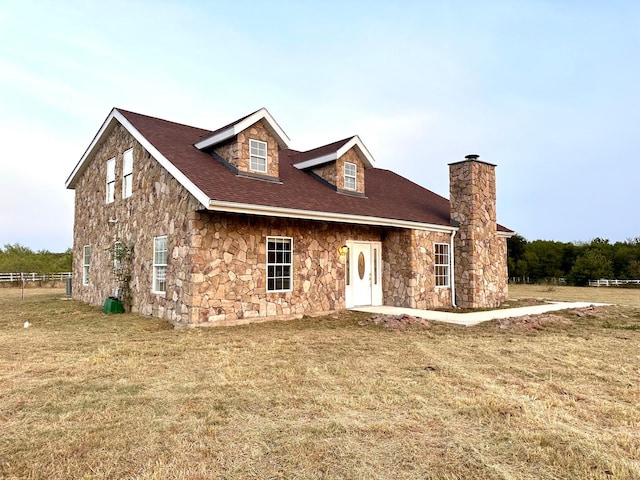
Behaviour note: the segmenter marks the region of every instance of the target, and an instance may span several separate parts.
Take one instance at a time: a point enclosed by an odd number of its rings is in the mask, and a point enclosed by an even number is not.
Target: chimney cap
[[[469,162],[476,162],[484,164],[495,167],[497,165],[479,159],[480,155],[478,154],[467,154],[469,155],[465,155],[464,160],[459,161],[448,164],[451,166]]]

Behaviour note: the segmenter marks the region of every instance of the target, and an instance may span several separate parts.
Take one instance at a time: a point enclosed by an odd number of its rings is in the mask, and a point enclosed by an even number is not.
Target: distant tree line
[[[554,241],[538,240],[530,242],[520,235],[516,235],[508,240],[508,266],[510,278],[526,278],[533,282],[540,282],[563,278],[571,285],[587,285],[589,280],[604,279],[640,279],[640,237],[612,244],[606,239],[596,238],[588,243],[566,243]]]
[[[34,251],[27,247],[17,243],[4,245],[0,250],[0,273],[17,273],[21,272],[30,273],[55,273],[71,271],[72,265],[72,252],[71,248],[62,253],[54,253],[44,250]]]

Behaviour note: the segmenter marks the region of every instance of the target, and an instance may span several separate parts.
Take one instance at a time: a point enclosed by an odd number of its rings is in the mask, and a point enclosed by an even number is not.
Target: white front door
[[[367,243],[354,243],[352,249],[351,262],[351,276],[353,292],[353,306],[371,305],[372,299],[371,245]]]
[[[347,279],[346,280],[346,304],[347,308],[358,306],[378,305],[382,305],[381,264],[381,246],[380,242],[357,242],[346,242],[349,249],[346,268]]]

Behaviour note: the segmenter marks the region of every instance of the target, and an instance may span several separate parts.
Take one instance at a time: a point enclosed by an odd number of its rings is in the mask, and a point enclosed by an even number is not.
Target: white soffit
[[[289,148],[290,139],[276,121],[271,115],[266,108],[262,108],[237,123],[233,124],[221,131],[196,143],[195,147],[202,150],[222,142],[232,137],[245,130],[260,120],[265,119],[277,140],[279,145],[284,148]]]
[[[208,206],[208,210],[255,215],[290,218],[346,223],[352,224],[384,226],[443,232],[450,233],[458,230],[458,227],[423,223],[419,222],[386,218],[382,217],[377,217],[329,212],[294,209],[289,208],[230,202],[211,200]]]
[[[355,146],[361,153],[364,158],[365,167],[375,167],[375,160],[359,137],[357,135],[353,137],[341,147],[334,152],[310,159],[294,164],[294,166],[300,170],[324,164],[331,161],[335,161]]]

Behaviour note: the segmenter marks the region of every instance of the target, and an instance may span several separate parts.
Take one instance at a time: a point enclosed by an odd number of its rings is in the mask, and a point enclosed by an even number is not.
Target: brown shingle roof
[[[280,183],[266,182],[237,175],[207,153],[197,149],[193,144],[214,132],[118,109],[121,114],[163,155],[197,187],[212,200],[226,202],[339,214],[365,216],[424,223],[450,227],[448,200],[388,170],[373,168],[364,169],[366,196],[362,197],[340,194],[307,172],[296,168],[293,164],[339,149],[349,138],[306,152],[285,149],[280,151]],[[499,230],[509,231],[503,227]]]

